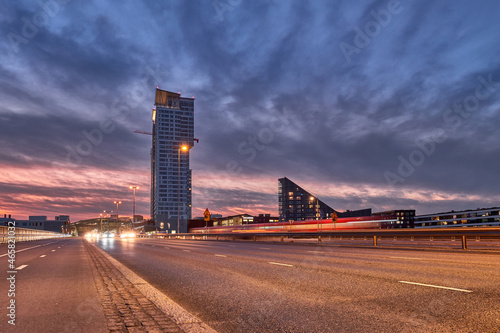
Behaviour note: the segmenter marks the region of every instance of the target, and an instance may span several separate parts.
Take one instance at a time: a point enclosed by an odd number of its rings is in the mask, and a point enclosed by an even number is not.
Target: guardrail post
[[[256,239],[256,235],[253,236],[253,240],[255,243]]]
[[[322,243],[322,241],[321,236],[318,236],[318,244],[321,245]]]
[[[283,243],[284,241],[284,236],[281,236],[280,238],[280,242]]]
[[[378,241],[377,236],[373,236],[373,246],[376,247],[377,247],[378,243]]]
[[[463,235],[462,238],[462,248],[463,250],[467,249],[467,236]]]

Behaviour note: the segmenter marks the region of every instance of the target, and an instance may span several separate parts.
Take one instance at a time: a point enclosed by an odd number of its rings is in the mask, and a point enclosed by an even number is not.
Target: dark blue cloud
[[[196,97],[196,135],[201,143],[191,152],[195,179],[197,170],[224,171],[229,161],[236,161],[245,175],[285,175],[297,182],[312,180],[387,188],[388,195],[362,203],[351,195],[352,206],[365,204],[384,207],[403,204],[426,207],[417,201],[398,201],[384,176],[388,171],[398,175],[399,156],[406,158],[419,149],[418,140],[429,138],[438,130],[444,130],[447,138],[407,177],[395,188],[478,195],[485,198],[496,194],[498,178],[500,84],[494,84],[489,96],[468,117],[452,114],[461,126],[452,126],[445,120],[447,110],[475,93],[479,77],[500,82],[499,8],[495,1],[468,2],[464,1],[401,1],[396,13],[369,35],[366,29],[389,10],[389,1],[336,1],[293,2],[269,1],[235,2],[224,0],[209,2],[171,1],[167,3],[127,1],[118,5],[74,0],[61,2],[18,1],[5,6],[0,17],[1,26],[0,99],[1,141],[5,148],[0,155],[1,165],[48,165],[55,160],[64,162],[67,144],[75,148],[83,138],[82,131],[94,129],[103,119],[112,118],[116,127],[83,163],[90,167],[125,170],[132,168],[149,172],[148,152],[149,138],[133,134],[133,129],[150,130],[155,86]],[[368,38],[362,48],[355,44],[359,28]],[[342,43],[357,47],[357,51],[346,58]],[[277,131],[277,113],[287,113],[287,120]],[[57,12],[50,12],[43,3],[57,3]],[[36,17],[47,17],[46,23],[37,25]],[[256,139],[255,157],[248,151]],[[33,25],[37,33],[26,34]]]

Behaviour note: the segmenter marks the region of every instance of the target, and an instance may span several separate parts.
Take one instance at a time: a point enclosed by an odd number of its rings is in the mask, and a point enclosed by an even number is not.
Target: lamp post
[[[117,211],[116,209],[117,215],[117,219],[116,217],[117,225],[117,229],[118,235],[121,231],[120,230],[119,213],[119,209],[118,211],[119,205],[123,202],[115,200],[114,203],[115,204],[116,204]]]
[[[180,233],[180,159],[181,151],[188,151],[191,147],[187,145],[181,145],[179,146],[172,146],[172,148],[178,149],[178,194],[177,201],[178,205],[177,216],[177,233]]]
[[[133,216],[132,221],[135,222],[135,194],[136,190],[140,189],[139,188],[138,186],[129,186],[129,188],[133,190]]]
[[[117,210],[116,209],[117,215],[117,222],[119,218],[118,214],[119,214],[118,212],[119,204],[123,204],[122,203],[121,201],[114,201],[114,204],[116,204]]]

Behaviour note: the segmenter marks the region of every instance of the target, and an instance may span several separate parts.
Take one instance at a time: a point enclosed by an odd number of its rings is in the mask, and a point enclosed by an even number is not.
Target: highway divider
[[[7,243],[11,239],[15,238],[15,242],[19,242],[39,240],[46,239],[67,237],[71,237],[71,235],[64,234],[56,232],[41,230],[23,228],[19,228],[14,226],[0,226],[0,243]]]
[[[462,249],[467,250],[469,240],[483,240],[500,241],[500,228],[496,227],[464,227],[462,228],[416,229],[393,229],[347,230],[320,232],[258,232],[210,233],[208,228],[206,233],[161,234],[145,235],[138,235],[138,237],[155,238],[197,240],[230,240],[277,241],[281,242],[297,240],[314,239],[320,244],[326,240],[332,241],[346,239],[358,239],[369,240],[374,247],[381,246],[381,241],[386,240],[404,240],[413,241],[420,240],[433,241],[454,242],[459,241]]]

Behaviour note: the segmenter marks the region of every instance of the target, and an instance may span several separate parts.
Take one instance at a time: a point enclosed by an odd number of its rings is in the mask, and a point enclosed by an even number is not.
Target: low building
[[[229,217],[215,218],[213,220],[213,225],[216,226],[227,226],[238,225],[249,224],[253,223],[254,219],[255,218],[251,215],[247,214],[238,214],[240,215],[228,216]]]
[[[69,224],[69,215],[58,215],[60,216],[55,216],[54,220],[48,220],[46,216],[29,216],[29,220],[16,220],[16,226],[22,228],[51,231],[56,232],[64,232],[66,224]]]
[[[279,222],[279,217],[274,217],[269,214],[259,214],[259,215],[254,217],[253,223],[259,223],[257,224],[264,223],[268,223]]]
[[[475,227],[494,226],[500,226],[500,207],[493,207],[491,208],[484,208],[472,210],[454,211],[432,214],[419,215],[415,217],[415,228],[425,228],[448,227],[470,227],[477,226]]]
[[[4,226],[8,226],[10,222],[15,222],[15,219],[11,217],[10,213],[7,217],[7,213],[6,215],[5,213],[3,218],[0,218],[0,225]]]
[[[260,223],[267,223],[278,222],[279,218],[277,217],[273,217],[269,214],[259,214],[258,216],[254,216],[247,214],[242,214],[224,217],[219,214],[212,214],[210,220],[206,221],[201,217],[195,218],[188,221],[188,230],[192,228],[196,228],[218,226],[225,226],[242,225]]]
[[[398,210],[392,210],[373,213],[372,216],[376,217],[381,216],[391,216],[392,219],[396,219],[397,221],[391,223],[391,225],[386,227],[393,228],[414,228],[415,216],[415,210],[405,210],[402,209]]]

